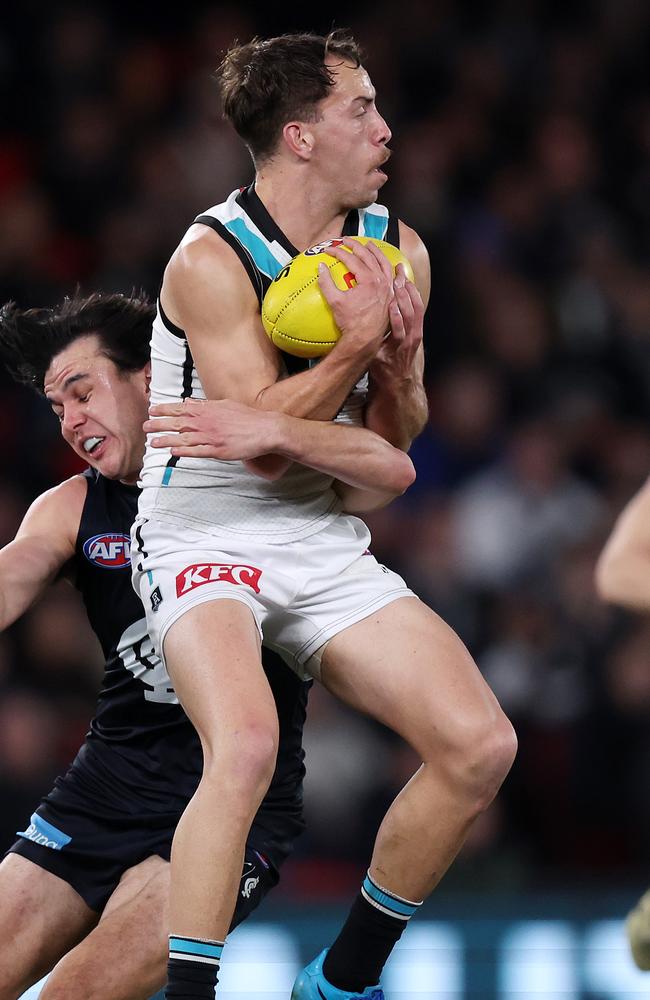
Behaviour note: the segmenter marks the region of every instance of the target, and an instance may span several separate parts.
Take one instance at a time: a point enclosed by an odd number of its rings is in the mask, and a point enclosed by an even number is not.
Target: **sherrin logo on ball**
[[[287,353],[304,358],[322,357],[332,349],[341,335],[329,305],[322,293],[318,281],[318,266],[322,262],[327,266],[336,286],[344,292],[356,283],[353,271],[354,259],[349,268],[327,252],[328,247],[341,246],[353,256],[353,252],[339,239],[322,242],[306,250],[292,259],[276,276],[267,291],[262,304],[261,316],[264,327],[274,345]],[[394,270],[401,262],[409,280],[414,281],[413,269],[406,256],[395,246],[379,239],[358,236],[351,238],[363,244],[372,242],[386,255]]]

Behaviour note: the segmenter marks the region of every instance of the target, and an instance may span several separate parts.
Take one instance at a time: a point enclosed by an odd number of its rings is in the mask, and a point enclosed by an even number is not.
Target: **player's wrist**
[[[369,376],[373,385],[384,393],[400,397],[406,394],[417,394],[421,387],[421,381],[412,370],[405,371],[397,369],[391,364],[374,358],[369,366]]]
[[[329,356],[335,356],[341,359],[347,359],[353,363],[363,363],[364,370],[368,369],[376,356],[384,337],[384,333],[375,326],[366,327],[358,325],[348,331],[344,329],[340,339],[335,346]]]
[[[285,455],[287,457],[293,457],[289,454],[292,438],[292,427],[295,419],[288,414],[278,411],[270,414],[269,429],[270,433],[268,445],[269,452]]]

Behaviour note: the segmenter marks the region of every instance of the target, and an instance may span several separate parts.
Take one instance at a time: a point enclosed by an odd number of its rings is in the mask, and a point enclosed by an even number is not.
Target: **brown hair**
[[[44,377],[53,358],[75,340],[86,335],[97,334],[101,352],[123,372],[142,370],[150,357],[149,345],[155,309],[144,293],[133,292],[129,297],[115,293],[82,295],[78,290],[73,296],[65,298],[61,304],[51,308],[20,310],[14,302],[8,302],[0,310],[0,358],[17,381],[31,385],[42,394],[44,390]]]
[[[276,148],[283,126],[290,120],[316,121],[317,105],[326,97],[334,82],[334,76],[325,62],[326,57],[334,55],[359,67],[362,56],[359,46],[350,33],[343,29],[338,29],[325,36],[309,33],[287,34],[269,39],[255,38],[247,44],[233,46],[226,54],[216,73],[219,84],[225,115],[249,149],[255,163],[269,157]]]

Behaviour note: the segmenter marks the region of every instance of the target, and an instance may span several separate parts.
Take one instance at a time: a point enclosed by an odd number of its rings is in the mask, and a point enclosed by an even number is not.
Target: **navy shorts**
[[[91,909],[101,913],[125,871],[155,854],[169,861],[173,835],[182,810],[168,813],[125,810],[99,796],[81,795],[76,783],[68,774],[57,780],[55,788],[46,796],[15,844],[7,851],[24,857],[68,883],[82,898]],[[279,876],[276,867],[255,844],[251,835],[246,849],[245,862],[233,922],[233,928],[253,911],[267,892],[277,884]]]

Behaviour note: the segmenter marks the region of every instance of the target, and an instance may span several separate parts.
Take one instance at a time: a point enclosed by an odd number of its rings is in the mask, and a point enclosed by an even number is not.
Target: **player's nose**
[[[378,134],[377,141],[381,144],[388,144],[392,137],[392,132],[385,119],[377,111],[378,123]]]
[[[68,433],[72,432],[82,425],[84,418],[83,412],[80,408],[72,406],[65,406],[62,422],[63,430]]]

